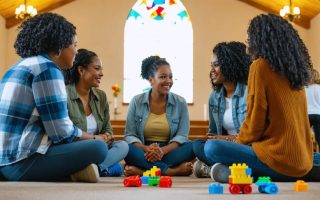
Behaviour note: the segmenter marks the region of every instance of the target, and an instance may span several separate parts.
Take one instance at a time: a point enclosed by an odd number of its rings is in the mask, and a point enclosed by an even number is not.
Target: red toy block
[[[161,176],[159,182],[159,187],[172,187],[172,180],[170,176]]]
[[[129,177],[124,179],[123,181],[123,185],[126,187],[141,187],[142,183],[142,181],[140,177],[141,176],[129,176]]]
[[[161,170],[157,170],[156,172],[155,170],[155,176],[161,176]]]

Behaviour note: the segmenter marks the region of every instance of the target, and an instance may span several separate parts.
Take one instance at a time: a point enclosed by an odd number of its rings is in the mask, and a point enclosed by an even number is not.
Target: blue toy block
[[[277,194],[278,192],[278,188],[276,184],[271,181],[270,177],[259,177],[257,182],[256,183],[257,187],[258,185],[258,190],[260,193],[273,194]]]
[[[208,188],[209,190],[209,194],[223,194],[223,186],[221,184],[217,183],[211,183]]]
[[[141,176],[142,184],[144,185],[148,185],[148,181],[150,177],[151,176]]]

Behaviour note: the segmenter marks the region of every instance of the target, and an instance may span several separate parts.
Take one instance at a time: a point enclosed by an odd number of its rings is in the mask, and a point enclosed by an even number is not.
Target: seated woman
[[[209,97],[209,132],[206,136],[210,139],[216,139],[233,140],[239,131],[246,114],[247,81],[248,77],[249,67],[251,60],[250,56],[246,52],[246,45],[240,42],[220,42],[213,49],[213,54],[211,64],[210,78],[213,90]],[[207,166],[212,166],[214,163],[207,159],[204,153],[204,148],[205,140],[197,140],[193,142],[193,149],[195,154],[198,159],[193,166],[193,172],[196,177],[209,177],[210,173],[210,168]]]
[[[107,138],[108,149],[108,153],[103,162],[99,164],[100,172],[100,176],[120,176],[123,172],[123,166],[119,163],[127,154],[129,149],[128,144],[124,141],[114,141],[110,120],[109,111],[109,107],[106,95],[103,91],[98,89],[103,74],[102,69],[102,64],[98,56],[94,52],[84,49],[79,49],[74,61],[73,66],[66,77],[68,98],[68,106],[69,116],[72,121],[76,125],[82,130],[87,132],[95,137],[98,135],[103,135]]]
[[[303,42],[300,38],[297,32],[288,21],[278,16],[271,14],[263,14],[254,18],[251,22],[248,29],[248,50],[254,60],[250,67],[248,82],[247,111],[246,117],[234,142],[223,140],[208,140],[205,144],[204,150],[207,159],[214,163],[222,163],[211,168],[212,176],[215,181],[222,182],[228,182],[228,177],[230,173],[228,167],[234,163],[246,163],[252,170],[253,177],[268,176],[274,181],[294,181],[298,179],[310,181],[320,181],[320,167],[318,162],[313,163],[314,159],[312,145],[310,128],[308,118],[306,97],[304,87],[310,82],[310,70],[312,67],[308,52]],[[316,161],[319,157],[315,155]]]
[[[194,154],[192,148],[192,144],[188,139],[190,125],[187,105],[184,98],[176,94],[170,92],[173,83],[172,74],[169,63],[163,58],[156,56],[150,56],[142,61],[142,65],[141,74],[144,79],[149,81],[152,88],[150,91],[135,96],[131,101],[129,105],[126,123],[125,134],[125,139],[129,144],[129,153],[125,159],[126,165],[124,172],[126,176],[135,175],[141,175],[144,171],[156,166],[161,169],[162,175],[177,176],[189,176],[192,172],[192,164],[190,161],[194,159]]]
[[[306,88],[305,90],[306,90],[307,103],[309,120],[310,125],[313,129],[316,141],[318,146],[320,145],[320,76],[318,71],[312,68],[311,73],[311,80],[309,84]],[[316,146],[315,149],[317,149]]]
[[[13,181],[60,181],[70,176],[73,181],[97,182],[99,177],[97,165],[103,161],[108,151],[105,141],[106,137],[100,136],[93,140],[93,136],[83,131],[74,125],[68,116],[66,88],[63,82],[64,78],[61,69],[70,68],[75,57],[77,42],[75,27],[62,16],[52,13],[42,13],[22,22],[14,47],[15,47],[17,54],[23,58],[7,71],[0,84],[0,171],[6,180]]]

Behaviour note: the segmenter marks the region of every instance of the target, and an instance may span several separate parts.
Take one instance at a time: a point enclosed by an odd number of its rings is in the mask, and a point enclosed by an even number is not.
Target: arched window
[[[191,21],[187,11],[180,0],[138,0],[128,14],[127,20],[125,25],[124,40],[124,102],[129,103],[132,97],[145,91],[150,88],[149,82],[141,79],[141,63],[144,58],[153,55],[157,55],[166,59],[170,63],[173,75],[174,83],[171,91],[183,96],[189,104],[193,102],[193,33]]]

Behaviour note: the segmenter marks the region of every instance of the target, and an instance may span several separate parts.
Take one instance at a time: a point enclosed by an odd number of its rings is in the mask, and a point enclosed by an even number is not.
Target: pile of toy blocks
[[[167,188],[172,187],[172,180],[170,176],[161,176],[161,170],[155,166],[154,165],[151,169],[144,172],[142,177],[136,176],[130,176],[127,178],[125,178],[123,182],[124,186],[129,187],[140,187],[143,183],[143,185],[154,186],[165,187]]]

